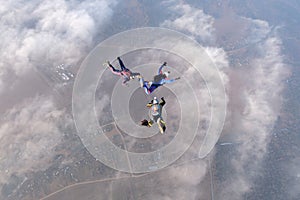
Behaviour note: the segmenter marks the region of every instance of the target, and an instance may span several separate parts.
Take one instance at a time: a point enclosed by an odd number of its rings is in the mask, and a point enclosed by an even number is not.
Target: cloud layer
[[[12,175],[18,176],[29,171],[34,171],[46,169],[51,164],[50,162],[55,152],[53,152],[56,145],[62,141],[64,131],[66,131],[66,127],[71,123],[71,119],[66,117],[65,111],[57,109],[53,103],[53,101],[47,97],[36,97],[32,99],[29,99],[21,104],[16,106],[5,114],[3,119],[0,122],[1,157],[0,170],[3,176],[0,177],[0,184],[2,184]]]
[[[161,26],[179,30],[189,35],[194,37],[199,40],[205,42],[210,42],[214,41],[214,39],[213,35],[215,30],[213,25],[214,21],[213,17],[204,13],[201,9],[194,8],[188,4],[179,3],[179,4],[176,2],[169,8],[176,13],[180,15],[174,19],[170,20],[169,19],[164,21],[161,25]]]
[[[1,21],[0,24],[0,35],[2,39],[0,46],[0,57],[1,55],[0,67],[1,71],[0,76],[0,93],[7,85],[5,84],[8,76],[12,79],[21,76],[29,70],[47,64],[51,66],[63,63],[74,65],[78,63],[88,52],[93,45],[93,41],[101,29],[106,23],[112,14],[112,7],[117,3],[114,1],[93,1],[91,0],[82,2],[78,1],[66,1],[62,0],[46,1],[35,0],[30,2],[20,0],[16,1],[7,1],[2,4],[0,10]]]
[[[3,109],[7,111],[1,115],[0,128],[1,151],[0,168],[0,182],[1,186],[13,177],[25,178],[25,174],[46,169],[50,166],[51,160],[55,154],[54,150],[57,145],[61,144],[66,127],[72,123],[65,109],[58,108],[53,94],[49,94],[49,91],[43,91],[44,87],[39,87],[43,79],[33,77],[38,75],[37,71],[42,77],[48,74],[43,74],[48,68],[64,63],[70,65],[77,66],[95,44],[95,40],[99,39],[99,34],[109,21],[113,13],[113,8],[117,2],[104,0],[70,1],[59,0],[47,1],[36,0],[30,1],[19,0],[15,1],[9,0],[0,4],[0,34],[1,38],[0,51],[0,96],[12,96],[14,103],[2,102]],[[26,87],[29,82],[33,88],[29,91],[32,95],[24,94],[21,87]]]
[[[226,199],[241,199],[246,192],[249,192],[255,179],[261,172],[261,166],[264,156],[267,152],[267,147],[272,136],[272,130],[279,113],[282,102],[281,92],[283,88],[283,81],[287,75],[287,70],[283,63],[283,59],[281,55],[281,43],[278,37],[274,36],[268,38],[255,47],[259,55],[251,60],[250,68],[244,70],[240,75],[242,80],[248,80],[241,83],[242,90],[238,97],[232,96],[229,98],[239,98],[241,107],[236,107],[231,110],[231,114],[234,120],[229,122],[231,125],[230,131],[232,131],[237,141],[242,142],[237,148],[236,156],[232,159],[232,166],[235,171],[226,183],[224,183],[224,189],[220,192],[220,197],[226,197]]]
[[[224,50],[210,45],[215,39],[214,18],[203,13],[203,11],[192,7],[186,4],[176,2],[177,6],[172,6],[169,8],[178,13],[177,18],[165,21],[162,26],[173,28],[193,36],[204,46],[211,58],[219,69],[224,80],[229,100],[228,115],[225,127],[223,131],[225,133],[231,132],[230,137],[242,143],[237,148],[235,154],[230,159],[232,174],[223,181],[217,186],[216,195],[217,199],[242,199],[245,194],[250,191],[255,179],[259,175],[264,156],[267,151],[267,147],[271,137],[271,132],[280,110],[282,103],[281,93],[283,88],[283,81],[289,72],[283,62],[283,57],[281,51],[282,45],[280,39],[266,21],[243,18],[249,25],[246,39],[249,43],[246,47],[257,53],[249,55],[245,59],[249,60],[249,67],[236,68],[230,65],[229,58]],[[209,96],[201,96],[204,101]]]
[[[242,199],[246,193],[250,192],[255,180],[260,173],[261,165],[265,156],[273,127],[282,105],[281,93],[283,86],[283,81],[287,74],[287,70],[283,63],[281,39],[267,22],[248,18],[242,18],[250,24],[247,38],[250,44],[255,44],[249,48],[253,53],[249,58],[249,67],[242,67],[238,69],[230,65],[230,58],[224,49],[212,45],[216,39],[214,23],[214,18],[201,10],[184,3],[173,0],[169,9],[176,14],[175,18],[165,20],[160,26],[175,29],[190,35],[204,46],[207,53],[215,63],[224,82],[228,96],[229,111],[224,133],[231,133],[231,137],[240,142],[236,148],[233,156],[229,158],[231,174],[218,184],[215,191],[217,199]],[[30,2],[20,1],[4,1],[0,7],[0,35],[3,41],[0,45],[0,96],[8,88],[13,88],[14,79],[25,75],[29,71],[43,64],[55,65],[65,63],[76,65],[90,50],[97,35],[113,13],[111,8],[117,3],[113,1],[70,1],[56,0],[43,2],[36,0]],[[26,100],[6,112],[0,123],[0,140],[2,144],[0,148],[1,155],[0,164],[1,175],[0,184],[4,184],[13,175],[24,177],[25,172],[46,169],[50,164],[54,148],[62,142],[65,125],[72,123],[66,116],[65,110],[57,108],[52,98],[48,96],[37,96]],[[167,175],[168,179],[156,178],[160,185],[166,185],[154,195],[163,199],[175,199],[183,195],[187,199],[201,198],[205,191],[198,191],[199,184],[204,180],[208,172],[208,166],[204,162],[200,167],[195,163],[191,163],[181,167],[170,168],[162,177]],[[204,89],[197,94],[203,94],[203,106],[207,106],[206,102],[209,102],[209,96]],[[202,116],[205,121],[210,116]],[[186,71],[187,75],[194,72]],[[172,193],[167,190],[172,188]]]

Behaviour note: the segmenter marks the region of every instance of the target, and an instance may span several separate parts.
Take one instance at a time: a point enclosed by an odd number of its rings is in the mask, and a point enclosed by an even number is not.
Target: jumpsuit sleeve
[[[168,79],[164,79],[161,81],[162,83],[163,84],[175,82],[175,79],[171,79],[167,80]]]
[[[123,85],[127,85],[125,84],[130,80],[128,78],[124,78],[124,81],[122,83]]]
[[[162,70],[165,65],[163,65],[165,64],[161,65],[158,71],[158,74],[162,74]]]
[[[152,105],[152,103],[149,103],[146,105],[149,109]]]

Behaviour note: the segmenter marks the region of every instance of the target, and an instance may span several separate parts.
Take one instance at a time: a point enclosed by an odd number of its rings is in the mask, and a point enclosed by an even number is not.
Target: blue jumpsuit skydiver
[[[146,94],[150,94],[151,93],[156,89],[161,86],[167,83],[171,83],[175,81],[176,80],[180,79],[180,77],[178,77],[174,79],[167,79],[170,73],[169,71],[163,73],[162,70],[167,64],[165,61],[160,67],[158,70],[158,73],[155,77],[154,75],[154,80],[150,82],[151,81],[146,81],[142,78],[144,77],[140,77],[140,84],[141,86],[144,90]]]

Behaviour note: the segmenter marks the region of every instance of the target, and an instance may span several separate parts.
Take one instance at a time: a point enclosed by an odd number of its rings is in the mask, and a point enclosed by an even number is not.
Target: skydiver
[[[120,58],[121,57],[117,57],[117,58],[119,62],[119,64],[121,68],[121,70],[117,69],[115,69],[115,67],[108,61],[104,64],[107,64],[112,72],[112,73],[123,77],[123,81],[122,83],[123,85],[127,85],[128,84],[127,82],[136,77],[141,77],[140,73],[133,72],[127,68],[126,68],[124,64]]]
[[[151,127],[155,121],[158,125],[159,129],[162,135],[165,132],[166,128],[166,124],[162,117],[162,109],[166,102],[165,103],[164,97],[162,97],[160,102],[158,101],[156,97],[154,97],[154,98],[151,102],[146,105],[149,109],[150,107],[150,120],[147,120],[145,119],[141,121],[141,125],[144,126]]]
[[[145,93],[148,94],[152,93],[154,90],[163,85],[167,83],[171,83],[175,81],[180,79],[180,77],[178,77],[174,79],[167,79],[170,73],[170,71],[166,72],[163,72],[162,70],[167,64],[165,61],[160,67],[158,70],[158,74],[152,78],[155,80],[151,81],[145,81],[141,75],[139,78],[140,84],[142,88],[144,88]]]

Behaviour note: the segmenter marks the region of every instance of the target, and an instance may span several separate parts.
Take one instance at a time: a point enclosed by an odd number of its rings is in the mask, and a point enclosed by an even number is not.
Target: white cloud
[[[51,163],[52,156],[54,155],[54,147],[62,142],[63,133],[68,125],[72,123],[71,119],[66,117],[65,111],[57,109],[53,103],[52,99],[48,97],[38,97],[40,96],[28,100],[16,106],[8,112],[4,114],[0,124],[0,139],[1,143],[0,150],[1,154],[0,169],[2,175],[0,177],[0,184],[2,184],[12,175],[21,175],[25,172],[42,170],[47,168]]]
[[[300,158],[298,157],[297,157],[293,159],[291,163],[288,164],[285,168],[285,169],[292,178],[293,176],[293,178],[289,180],[289,185],[292,186],[288,188],[288,192],[290,199],[297,199],[297,196],[299,199],[300,193],[299,189],[300,187],[300,171],[299,167],[300,163]]]
[[[190,5],[176,2],[172,2],[176,5],[171,6],[170,9],[175,12],[179,14],[180,16],[173,20],[167,20],[162,23],[161,26],[178,30],[193,36],[197,39],[206,42],[210,42],[214,40],[214,32],[215,30],[213,26],[214,21],[213,17],[204,13],[203,10],[191,7]]]
[[[191,199],[199,199],[199,194],[206,193],[201,184],[201,181],[205,178],[207,170],[207,162],[199,160],[190,162],[182,165],[174,166],[170,167],[143,177],[135,179],[134,191],[138,191],[135,196],[135,198],[140,199],[161,199],[165,200],[174,199],[178,200]]]
[[[284,86],[282,81],[286,78],[288,71],[283,61],[283,57],[281,51],[282,46],[280,38],[274,34],[273,30],[266,21],[248,18],[244,18],[247,22],[248,28],[246,41],[251,45],[246,46],[257,53],[255,55],[251,54],[246,59],[250,62],[250,67],[246,68],[235,68],[229,67],[229,60],[224,49],[211,46],[204,47],[208,54],[215,63],[220,72],[225,84],[229,102],[225,132],[231,133],[231,137],[234,138],[240,142],[235,156],[231,158],[232,170],[231,176],[226,178],[217,192],[218,199],[241,199],[246,192],[249,192],[255,178],[259,175],[262,162],[271,136],[271,132],[280,110],[282,102],[281,92]],[[184,3],[176,1],[171,1],[171,9],[179,14],[178,18],[171,20],[167,20],[160,25],[178,30],[191,35],[202,44],[207,45],[209,41],[214,41],[214,20],[211,16],[204,14],[202,10],[190,6]],[[208,101],[209,95],[201,95],[202,102]],[[186,74],[194,73],[188,70]],[[208,78],[210,82],[214,80]]]
[[[0,165],[0,183],[1,185],[8,181],[11,175],[15,175],[23,178],[25,173],[43,170],[50,166],[52,157],[55,155],[54,148],[63,141],[63,133],[67,125],[72,123],[64,110],[57,109],[52,96],[38,96],[34,98],[30,97],[22,91],[18,92],[23,87],[15,88],[16,82],[19,86],[30,82],[34,87],[34,84],[40,84],[41,79],[29,78],[37,74],[30,71],[36,68],[57,65],[63,63],[73,65],[77,65],[87,54],[93,46],[102,29],[108,22],[113,13],[113,8],[116,4],[115,0],[110,1],[106,0],[69,1],[61,0],[44,1],[40,0],[27,1],[23,0],[9,0],[1,3],[0,8],[0,35],[1,39],[0,48],[0,96],[7,95],[21,100],[13,101],[15,105],[9,105],[6,113],[3,113],[0,123],[0,139],[1,143],[0,150],[1,154]],[[47,93],[47,91],[40,90],[36,93]],[[4,102],[3,105],[7,105],[10,103]],[[27,74],[35,74],[30,76]]]
[[[246,192],[249,192],[255,178],[261,174],[261,164],[267,151],[267,147],[270,141],[271,133],[280,110],[282,102],[281,92],[283,88],[283,84],[288,72],[283,63],[283,58],[281,52],[281,43],[280,38],[274,36],[268,38],[255,47],[258,53],[257,57],[251,60],[251,67],[243,71],[240,75],[242,80],[250,80],[239,83],[243,89],[238,96],[232,96],[229,98],[240,98],[243,102],[239,102],[244,106],[241,108],[234,108],[231,113],[238,120],[230,122],[233,128],[231,131],[239,133],[235,136],[241,143],[237,148],[237,154],[232,161],[232,165],[235,171],[232,175],[232,180],[224,182],[224,187],[220,194],[225,199],[241,199]],[[234,195],[231,193],[234,189]]]
[[[242,18],[244,19],[250,23],[250,25],[247,30],[249,37],[247,38],[249,41],[249,42],[253,43],[261,41],[261,40],[266,38],[271,32],[272,31],[270,26],[269,26],[268,22],[262,20],[256,19],[246,18]]]
[[[283,80],[287,74],[281,52],[281,42],[279,37],[271,35],[271,28],[267,22],[259,20],[247,19],[252,23],[249,39],[252,43],[259,42],[254,48],[256,55],[250,58],[250,67],[239,73],[229,67],[229,62],[225,51],[219,48],[209,46],[205,49],[220,71],[227,89],[234,88],[235,84],[231,86],[233,77],[228,77],[227,71],[234,71],[239,77],[239,91],[228,94],[229,101],[239,102],[240,107],[231,107],[229,121],[233,115],[235,120],[229,122],[231,126],[226,131],[239,134],[233,135],[242,143],[237,148],[237,154],[231,161],[233,168],[232,176],[227,178],[218,194],[221,199],[242,199],[243,195],[251,189],[253,178],[258,175],[267,147],[273,126],[281,106],[281,93],[283,86]],[[0,35],[3,41],[0,45],[0,89],[5,87],[5,78],[12,73],[20,76],[40,62],[50,62],[54,64],[62,62],[72,64],[77,62],[86,55],[88,48],[93,45],[93,39],[97,34],[99,28],[112,13],[111,7],[115,4],[107,1],[86,1],[82,2],[56,0],[47,2],[39,1],[7,1],[0,5]],[[64,111],[56,109],[51,100],[41,97],[37,97],[31,102],[26,102],[16,107],[7,113],[0,126],[1,151],[8,159],[1,158],[0,165],[2,173],[9,168],[8,174],[0,178],[0,182],[5,181],[12,173],[21,173],[27,170],[39,170],[47,167],[47,163],[51,156],[51,151],[60,141],[62,137],[58,124],[64,120]],[[164,21],[161,26],[172,28],[187,33],[205,44],[215,41],[214,19],[199,9],[174,1],[170,9],[178,14],[177,18]],[[205,178],[206,168],[198,169],[196,165],[187,165],[182,168],[175,168],[166,174],[169,179],[160,182],[178,182],[179,187],[175,187],[174,193],[162,194],[165,199],[174,198],[181,193],[184,197],[186,191],[196,194],[198,184]],[[208,101],[209,95],[205,94],[202,98],[204,103]],[[192,173],[187,176],[184,171],[188,169]],[[186,71],[187,76],[194,72]],[[179,188],[187,183],[187,187]]]
[[[50,63],[53,65],[64,63],[75,64],[85,57],[89,50],[94,45],[93,41],[103,25],[105,25],[112,14],[112,6],[116,5],[115,1],[95,1],[91,0],[82,2],[80,1],[66,1],[62,0],[44,1],[37,0],[33,1],[25,1],[19,0],[17,1],[7,1],[3,3],[0,9],[0,15],[1,19],[0,26],[0,35],[2,39],[0,46],[0,54],[1,58],[0,65],[0,82],[3,83],[6,76],[10,75],[9,72],[12,72],[18,76],[21,76],[29,70],[46,63]],[[4,86],[2,83],[2,89]]]

